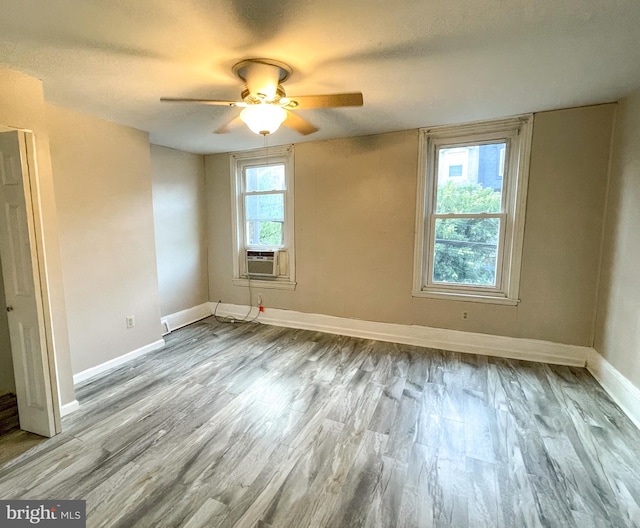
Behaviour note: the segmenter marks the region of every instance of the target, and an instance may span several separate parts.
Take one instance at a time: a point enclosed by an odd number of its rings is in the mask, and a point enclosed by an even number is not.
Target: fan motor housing
[[[245,85],[241,93],[241,97],[244,102],[248,104],[260,104],[265,103],[274,104],[278,104],[280,100],[286,97],[286,93],[282,85],[278,84],[274,97],[270,99],[267,94],[259,93],[252,93],[247,85]]]

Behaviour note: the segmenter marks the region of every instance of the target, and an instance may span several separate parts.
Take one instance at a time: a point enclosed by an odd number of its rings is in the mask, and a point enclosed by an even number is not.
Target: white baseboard
[[[605,390],[640,430],[640,390],[619,371],[612,366],[608,361],[595,350],[592,348],[590,353],[587,357],[587,368]]]
[[[81,382],[105,372],[111,369],[126,363],[134,359],[150,352],[156,351],[164,347],[165,343],[164,339],[160,339],[156,341],[139,348],[123,355],[73,375],[74,384],[77,384]]]
[[[60,406],[60,416],[63,417],[68,415],[74,412],[79,409],[80,406],[78,401],[77,400],[73,400],[72,402],[67,403]]]
[[[587,347],[555,343],[546,341],[522,338],[517,338],[410,325],[364,321],[318,314],[310,314],[288,310],[266,308],[257,321],[270,325],[319,331],[348,336],[462,352],[563,365],[585,367],[587,355],[591,349]],[[243,319],[248,311],[248,306],[221,303],[217,310],[217,315]]]
[[[162,317],[161,322],[165,327],[166,330],[165,335],[175,330],[183,327],[210,316],[212,315],[211,304],[208,302]]]

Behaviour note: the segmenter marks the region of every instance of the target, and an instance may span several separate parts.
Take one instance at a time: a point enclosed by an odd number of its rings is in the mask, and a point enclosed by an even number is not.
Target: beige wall
[[[156,265],[151,186],[151,166],[148,136],[143,132],[55,106],[48,106],[46,110],[51,141],[51,153],[60,227],[60,242],[69,324],[69,334],[73,371],[77,373],[159,340],[161,336],[160,311]],[[125,323],[126,315],[135,315],[136,327],[128,330]]]
[[[161,313],[164,316],[199,305],[208,301],[208,291],[206,243],[204,177],[204,157],[151,144],[152,186],[158,277]]]
[[[0,394],[8,392],[15,393],[16,388],[13,370],[13,366],[11,346],[7,314],[6,309],[6,302],[4,288],[4,281],[0,279]]]
[[[18,72],[0,68],[0,124],[14,128],[31,130],[34,134],[37,159],[37,189],[32,189],[32,193],[39,197],[42,215],[38,220],[41,229],[43,246],[40,254],[41,266],[47,270],[47,287],[43,293],[49,302],[50,311],[45,314],[53,329],[53,336],[48,336],[55,351],[55,359],[60,400],[62,404],[73,402],[75,398],[73,386],[67,327],[67,320],[58,239],[58,225],[50,156],[42,83],[36,79]]]
[[[542,113],[535,116],[521,287],[521,303],[517,307],[411,297],[417,173],[418,131],[301,144],[295,146],[295,219],[297,286],[295,291],[261,290],[266,306],[366,320],[419,325],[590,346],[595,307],[595,296],[609,148],[615,104]],[[231,225],[229,160],[227,155],[206,156],[209,239],[210,300],[246,304],[249,298],[248,289],[231,285]],[[462,310],[470,312],[468,321],[461,320]]]
[[[522,270],[521,297],[523,301],[518,309],[517,325],[526,331],[519,333],[525,337],[536,337],[556,342],[592,346],[592,340],[603,223],[608,163],[616,105],[610,104],[541,113],[535,117]]]
[[[640,166],[640,90],[620,101],[617,115],[607,209],[606,226],[594,348],[636,386],[640,387]]]

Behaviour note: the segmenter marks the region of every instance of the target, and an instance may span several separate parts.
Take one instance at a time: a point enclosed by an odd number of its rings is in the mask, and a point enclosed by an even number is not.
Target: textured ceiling
[[[375,0],[108,0],[1,0],[0,5],[0,63],[43,79],[48,101],[151,132],[151,142],[201,154],[262,147],[264,139],[241,127],[224,136],[211,131],[238,114],[236,108],[159,103],[160,96],[238,99],[241,85],[231,72],[232,65],[247,57],[266,57],[289,63],[295,72],[284,86],[290,95],[361,91],[364,95],[364,108],[299,110],[299,114],[320,127],[320,132],[304,137],[283,127],[269,138],[270,145],[359,135],[512,115],[518,113],[612,101],[640,87],[640,0],[398,0],[392,3]]]

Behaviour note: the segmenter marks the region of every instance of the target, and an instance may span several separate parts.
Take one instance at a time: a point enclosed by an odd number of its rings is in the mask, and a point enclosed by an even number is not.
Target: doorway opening
[[[43,285],[47,285],[43,254],[42,230],[36,219],[40,217],[33,133],[0,126],[0,311],[0,395],[2,395],[0,416],[8,418],[6,423],[0,419],[0,433],[3,429],[15,432],[16,406],[20,437],[32,443],[37,441],[26,432],[49,438],[60,431],[60,417],[55,362],[50,329],[45,317],[46,298],[43,294]],[[0,444],[4,449],[3,437],[0,437]]]

